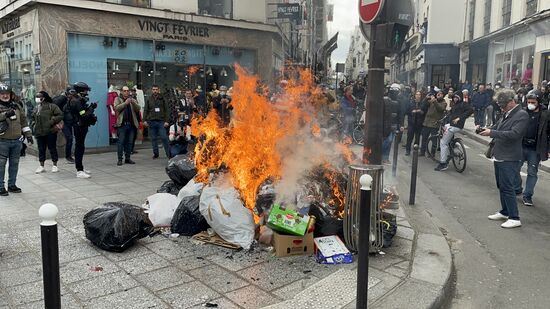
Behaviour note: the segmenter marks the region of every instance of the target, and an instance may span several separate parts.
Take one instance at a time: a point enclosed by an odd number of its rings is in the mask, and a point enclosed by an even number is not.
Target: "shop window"
[[[226,18],[230,19],[233,15],[233,11],[232,4],[233,0],[198,0],[198,4],[199,14],[204,15],[209,15]]]
[[[474,36],[475,22],[475,0],[471,0],[469,6],[469,19],[468,28],[469,40],[473,40]]]
[[[541,80],[549,80],[550,78],[550,53],[545,53],[547,54],[543,54],[542,58],[543,66],[543,70],[541,78]]]
[[[450,71],[451,67],[447,65],[433,65],[432,68],[432,85],[436,86],[439,88],[443,89],[445,84],[446,80],[450,79]]]
[[[485,5],[483,30],[485,30],[483,32],[484,34],[488,34],[490,32],[490,28],[491,12],[492,0],[485,0]]]
[[[537,4],[538,0],[527,0],[526,3],[526,16],[530,16],[536,13],[537,11]]]

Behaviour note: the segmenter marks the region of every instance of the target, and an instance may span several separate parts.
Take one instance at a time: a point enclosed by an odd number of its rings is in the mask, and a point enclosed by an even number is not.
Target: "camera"
[[[98,105],[97,102],[91,102],[93,103],[89,103],[91,104],[89,105],[91,109],[95,110],[96,109]]]
[[[475,132],[476,134],[480,134],[482,132],[486,130],[487,129],[483,128],[479,127],[480,128],[476,128]]]

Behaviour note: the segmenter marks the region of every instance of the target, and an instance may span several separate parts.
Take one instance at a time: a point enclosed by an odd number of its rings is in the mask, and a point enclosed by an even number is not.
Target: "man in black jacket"
[[[527,176],[525,186],[523,193],[523,203],[527,206],[533,206],[532,197],[534,193],[534,189],[538,178],[537,174],[540,161],[545,161],[548,159],[549,145],[549,139],[548,130],[550,113],[540,102],[540,97],[536,94],[527,94],[527,111],[529,115],[529,120],[527,125],[527,129],[522,141],[523,147],[523,158],[519,170],[526,161],[528,165],[527,170]],[[521,177],[519,177],[517,188],[521,189]]]
[[[74,165],[75,161],[72,155],[72,149],[74,136],[73,129],[73,118],[70,112],[70,108],[68,108],[68,104],[73,97],[75,92],[72,86],[68,86],[63,94],[53,98],[54,103],[58,106],[63,113],[63,119],[64,123],[62,131],[66,141],[65,148],[65,158],[67,162]]]
[[[170,112],[168,103],[160,93],[160,89],[158,85],[152,85],[152,96],[146,101],[143,115],[145,127],[149,127],[149,131],[151,135],[153,154],[153,159],[159,158],[158,140],[159,136],[163,144],[165,154],[167,158],[170,158],[169,145],[168,138],[166,130],[169,125]]]
[[[495,177],[500,194],[501,205],[502,209],[494,214],[487,217],[491,220],[507,220],[500,226],[504,228],[513,228],[521,226],[517,205],[515,189],[519,175],[518,164],[523,159],[522,148],[522,142],[527,126],[529,119],[528,113],[519,106],[513,90],[503,90],[496,94],[496,100],[503,113],[503,115],[492,129],[483,129],[479,134],[483,136],[488,136],[493,138],[492,158],[494,161]]]
[[[427,110],[428,106],[427,105],[428,103],[423,100],[421,91],[417,91],[414,98],[410,102],[406,112],[408,119],[407,127],[406,156],[410,155],[413,138],[416,145],[420,145],[420,136],[422,131],[425,114]]]
[[[471,116],[473,112],[473,108],[468,103],[464,103],[459,93],[453,95],[451,103],[451,109],[447,118],[449,122],[446,126],[446,130],[441,139],[440,144],[441,151],[440,152],[440,162],[435,169],[437,171],[443,171],[448,169],[448,159],[450,150],[449,145],[455,134],[459,132],[463,129],[466,119]]]
[[[394,138],[395,138],[395,134],[398,130],[403,131],[403,124],[401,108],[399,104],[398,99],[400,91],[400,86],[396,84],[392,84],[388,91],[388,96],[384,98],[384,105],[383,109],[384,113],[383,126],[383,137],[384,137],[382,145],[382,158],[383,164],[390,164],[389,156]]]

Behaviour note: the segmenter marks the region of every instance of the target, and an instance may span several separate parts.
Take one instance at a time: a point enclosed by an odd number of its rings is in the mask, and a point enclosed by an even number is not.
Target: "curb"
[[[467,130],[462,130],[461,133],[471,139],[484,145],[488,145],[488,141],[482,137],[478,135]],[[550,167],[540,164],[539,166],[539,170],[541,170],[545,172],[550,173]]]

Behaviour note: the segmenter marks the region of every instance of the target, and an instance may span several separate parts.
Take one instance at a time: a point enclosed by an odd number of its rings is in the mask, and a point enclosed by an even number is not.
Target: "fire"
[[[342,186],[341,179],[338,179],[338,176],[342,174],[337,171],[327,161],[323,165],[325,169],[324,177],[329,181],[331,190],[331,195],[330,199],[328,203],[334,210],[335,208],[335,214],[342,219],[344,211],[345,195],[344,188],[340,187]]]
[[[339,151],[342,155],[345,160],[348,164],[352,163],[354,159],[354,155],[352,150],[350,149],[349,145],[353,144],[352,143],[352,139],[350,137],[346,137],[340,144],[340,142],[336,144],[336,146]]]
[[[196,65],[192,65],[194,66],[189,66],[187,69],[187,70],[189,77],[193,76],[194,75],[198,72],[199,72],[200,68],[200,66]]]
[[[321,133],[321,131],[319,125],[315,124],[313,125],[312,126],[311,131],[312,135],[316,137],[320,137]]]
[[[372,152],[373,151],[369,148],[365,147],[363,150],[363,164],[369,164],[369,160],[368,159],[370,156]]]

